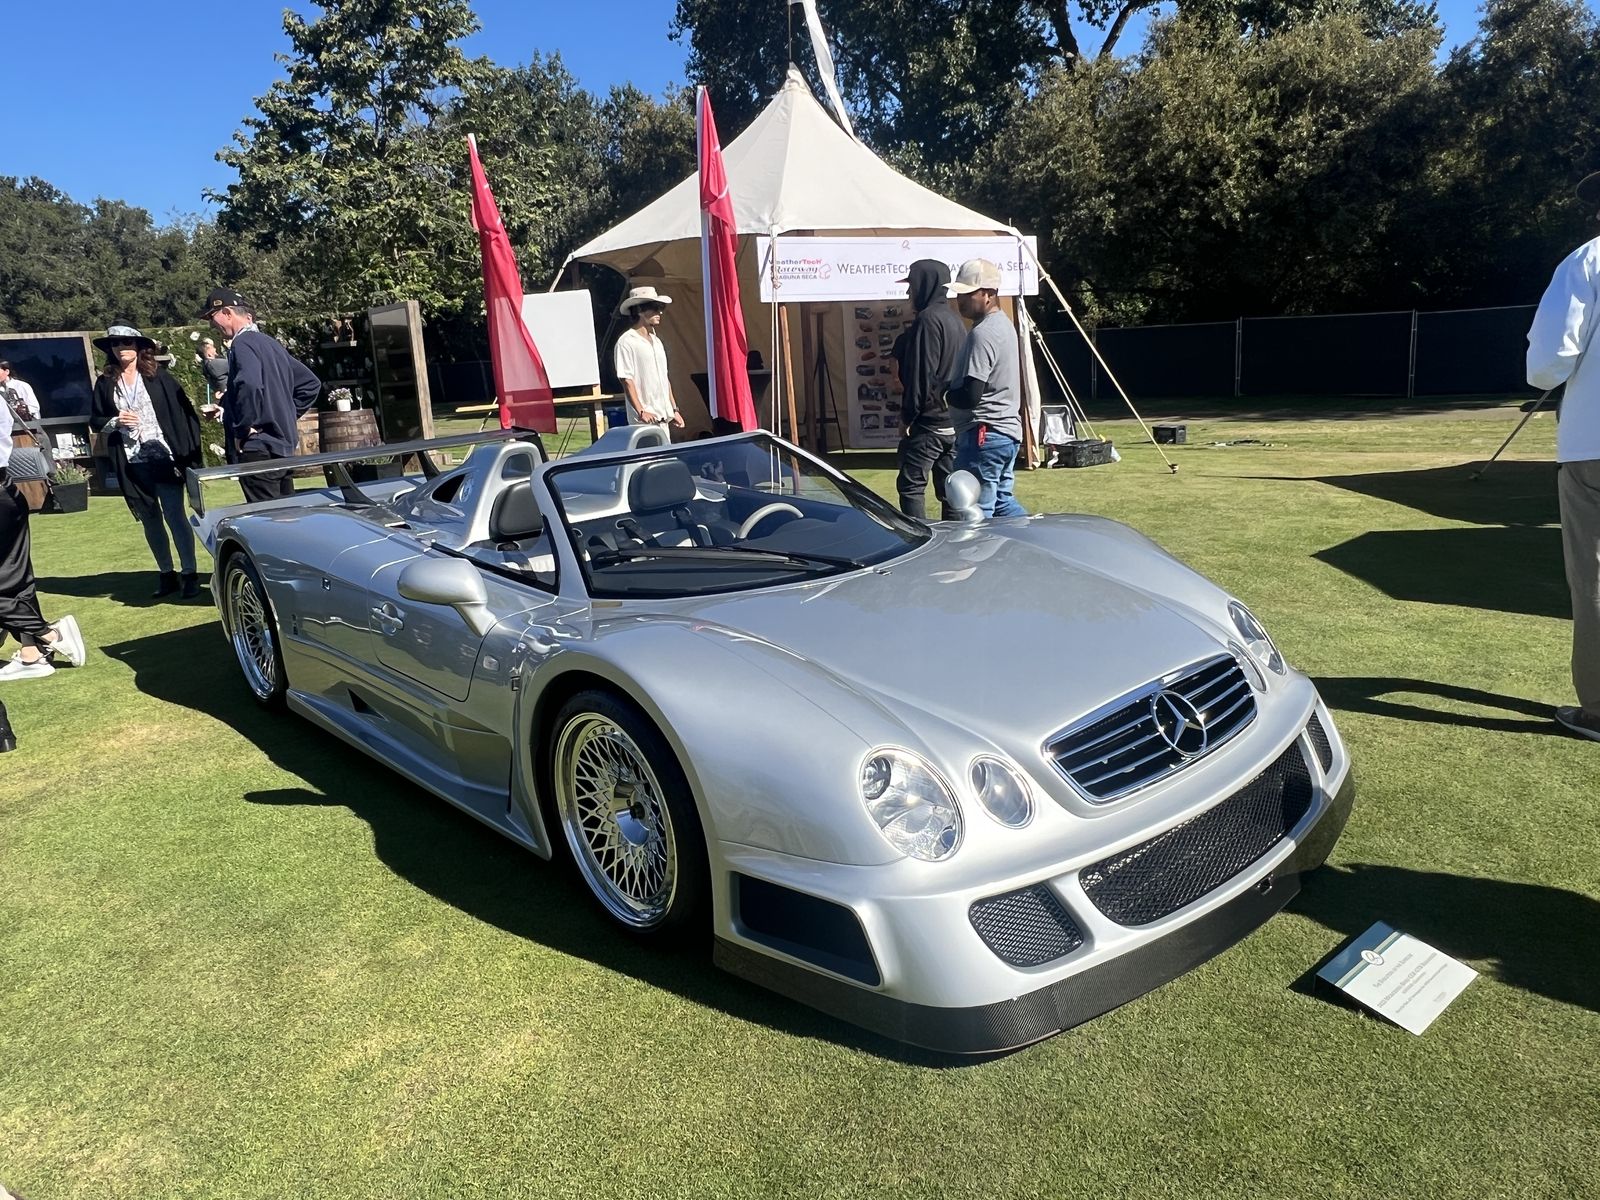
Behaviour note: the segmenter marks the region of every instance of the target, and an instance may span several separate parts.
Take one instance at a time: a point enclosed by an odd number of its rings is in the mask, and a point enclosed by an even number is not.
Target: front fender
[[[907,745],[911,734],[880,705],[807,662],[770,644],[690,619],[658,616],[595,622],[590,636],[576,640],[531,673],[529,695],[562,696],[592,676],[632,700],[656,723],[674,749],[695,796],[708,838],[834,863],[872,866],[902,857],[883,838],[859,797],[857,780],[866,750],[886,742]],[[555,704],[530,704],[521,733],[527,746],[539,746],[554,738]]]

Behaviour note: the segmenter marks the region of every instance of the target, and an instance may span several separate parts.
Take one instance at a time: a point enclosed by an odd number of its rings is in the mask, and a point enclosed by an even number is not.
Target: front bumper
[[[1319,793],[1319,803],[1296,834],[1293,845],[1265,856],[1219,893],[1233,892],[1195,916],[1017,996],[973,1005],[931,1005],[862,986],[722,936],[713,950],[716,963],[733,973],[857,1025],[910,1044],[952,1054],[984,1054],[1018,1048],[1098,1016],[1173,979],[1233,945],[1285,906],[1300,890],[1300,875],[1322,864],[1345,825],[1354,802],[1355,786],[1346,758],[1337,791]],[[961,954],[929,945],[922,952],[937,955],[950,971],[961,971]]]

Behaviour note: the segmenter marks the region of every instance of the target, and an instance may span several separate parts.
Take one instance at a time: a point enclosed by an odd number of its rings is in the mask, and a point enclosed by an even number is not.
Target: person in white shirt
[[[1540,303],[1528,334],[1527,377],[1530,386],[1546,391],[1565,383],[1558,419],[1558,489],[1565,565],[1573,613],[1572,676],[1579,704],[1557,707],[1555,720],[1573,733],[1600,742],[1600,354],[1592,353],[1600,320],[1600,236],[1580,245],[1559,264]],[[1578,197],[1596,221],[1600,221],[1600,171],[1579,182]]]
[[[25,419],[34,420],[40,417],[39,405],[34,390],[27,382],[12,376],[10,362],[0,359],[0,399],[6,399],[16,406],[17,415]]]
[[[619,312],[631,316],[633,324],[618,339],[614,352],[615,371],[627,398],[628,424],[669,424],[681,428],[685,422],[677,407],[668,375],[666,353],[658,332],[666,307],[672,303],[670,296],[659,294],[653,286],[634,287],[619,306]]]

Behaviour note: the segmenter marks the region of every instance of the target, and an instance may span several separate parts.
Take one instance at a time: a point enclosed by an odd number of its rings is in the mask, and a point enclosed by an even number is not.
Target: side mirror
[[[980,483],[970,471],[960,470],[950,474],[945,481],[945,498],[948,505],[958,513],[958,519],[964,523],[977,523],[985,518],[979,503]]]
[[[487,607],[487,589],[478,568],[464,559],[448,557],[423,557],[408,564],[403,568],[397,581],[398,594],[404,599],[454,608],[478,636],[485,636],[496,622]]]

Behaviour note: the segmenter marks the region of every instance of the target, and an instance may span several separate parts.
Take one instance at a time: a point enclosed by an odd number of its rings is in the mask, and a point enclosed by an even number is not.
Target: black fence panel
[[[1404,396],[1408,394],[1412,311],[1315,317],[1247,318],[1243,320],[1240,394],[1250,396],[1293,394]]]
[[[435,363],[429,365],[429,385],[433,404],[437,407],[458,407],[487,403],[494,394],[492,363],[488,361],[467,361],[451,363]]]
[[[1199,396],[1230,396],[1234,394],[1237,327],[1232,321],[1148,327],[1101,327],[1096,334],[1096,344],[1107,366],[1130,396],[1166,397]],[[1114,396],[1115,388],[1103,377],[1099,382],[1099,392]]]
[[[1088,344],[1082,335],[1074,329],[1041,334],[1041,339],[1059,366],[1075,396],[1081,403],[1091,399],[1094,393],[1096,369]],[[1063,403],[1065,399],[1053,375],[1044,365],[1039,364],[1040,385],[1045,403]]]
[[[1525,379],[1526,335],[1535,311],[1534,305],[1485,309],[1417,313],[1415,395],[1423,396],[1470,394],[1534,394]]]

